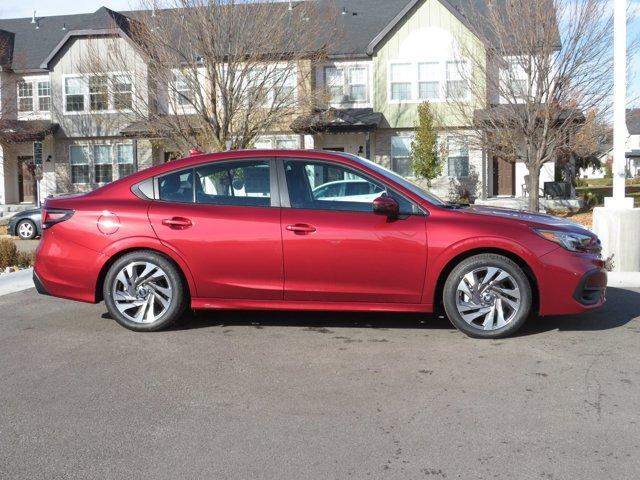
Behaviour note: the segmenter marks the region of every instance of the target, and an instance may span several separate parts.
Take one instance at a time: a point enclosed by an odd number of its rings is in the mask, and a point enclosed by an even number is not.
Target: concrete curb
[[[608,287],[633,288],[640,288],[640,272],[608,272]]]
[[[33,268],[26,269],[16,272],[0,275],[0,296],[36,287],[35,286],[32,279]]]

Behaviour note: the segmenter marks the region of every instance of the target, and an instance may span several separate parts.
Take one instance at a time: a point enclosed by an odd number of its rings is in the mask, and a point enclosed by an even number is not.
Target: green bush
[[[15,244],[12,240],[8,239],[0,239],[0,269],[3,270],[7,267],[13,266],[17,265],[18,256],[18,252],[17,248]]]

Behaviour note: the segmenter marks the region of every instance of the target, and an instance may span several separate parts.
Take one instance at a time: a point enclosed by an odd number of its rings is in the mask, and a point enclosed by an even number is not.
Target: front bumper
[[[560,247],[540,257],[542,264],[542,271],[538,273],[538,287],[540,294],[540,315],[554,315],[575,314],[598,308],[605,302],[606,294],[607,275],[604,269],[604,261],[596,255],[572,253]]]

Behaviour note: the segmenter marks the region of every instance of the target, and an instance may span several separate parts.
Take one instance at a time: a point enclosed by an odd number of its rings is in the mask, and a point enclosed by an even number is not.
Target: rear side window
[[[196,203],[215,205],[230,205],[267,207],[271,205],[270,168],[268,160],[245,160],[236,162],[214,163],[195,168],[195,187]]]
[[[193,170],[189,169],[168,174],[163,176],[158,179],[158,189],[159,199],[164,201],[182,203],[192,203],[194,197],[193,174]]]

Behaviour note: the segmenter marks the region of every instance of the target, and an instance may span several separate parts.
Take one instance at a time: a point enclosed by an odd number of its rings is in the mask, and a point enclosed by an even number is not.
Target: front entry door
[[[493,156],[493,195],[512,196],[515,194],[515,163],[503,159],[497,156]]]
[[[19,203],[35,203],[36,197],[35,198],[36,185],[32,167],[33,157],[18,157],[18,183]]]
[[[280,209],[272,195],[277,189],[272,187],[270,159],[243,160],[217,162],[165,175],[158,180],[159,201],[154,201],[149,208],[149,219],[160,240],[174,249],[185,259],[196,281],[198,298],[212,298],[267,300],[283,300],[283,272],[280,224]]]
[[[285,283],[284,300],[333,302],[420,303],[422,295],[427,257],[426,230],[426,216],[417,206],[393,192],[388,192],[400,202],[402,218],[391,221],[386,217],[372,212],[372,201],[385,190],[385,186],[355,171],[338,165],[301,160],[285,160],[280,168],[286,181],[291,208],[282,208],[282,228]],[[320,184],[314,184],[318,172],[326,172],[327,166],[331,171],[331,178],[343,178]]]

